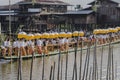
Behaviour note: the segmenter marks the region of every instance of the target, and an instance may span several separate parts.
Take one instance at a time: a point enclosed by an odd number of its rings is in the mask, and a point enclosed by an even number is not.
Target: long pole
[[[18,63],[18,73],[17,80],[20,80],[20,53],[19,52],[20,50],[18,48],[18,58],[19,56]]]
[[[90,45],[88,43],[88,54],[87,52],[88,56],[87,62],[87,66],[86,69],[87,67],[86,72],[86,76],[85,80],[89,79],[88,78],[89,65],[90,61]]]
[[[0,23],[0,35],[1,33],[1,21]]]
[[[63,57],[61,60],[61,79],[59,80],[62,80],[62,76],[63,66]]]
[[[9,36],[11,41],[11,17],[10,13],[11,9],[11,0],[9,0]],[[9,55],[12,57],[12,53]],[[12,58],[11,59],[11,64],[12,62]]]
[[[86,79],[85,78],[86,68],[88,56],[88,49],[87,47],[87,52],[85,60],[84,68],[82,80]]]
[[[42,74],[42,80],[44,80],[44,63],[45,53],[43,53],[43,63]]]
[[[32,57],[31,65],[30,76],[30,80],[32,80],[32,78],[33,66],[34,54],[33,52]]]
[[[50,75],[49,80],[52,80],[52,76],[53,66],[51,66]]]
[[[52,80],[54,80],[55,74],[55,61],[54,63],[53,72],[53,76]]]
[[[33,51],[32,56],[31,66],[30,75],[30,80],[32,80],[33,67],[34,57],[34,53]],[[42,80],[43,80],[44,76],[44,56],[43,58],[43,69]],[[32,6],[33,4],[33,9],[34,7],[34,0]]]
[[[97,51],[97,42],[96,44],[97,39],[96,41],[95,39],[94,48],[93,61],[93,73],[92,80],[97,80],[97,57],[96,55]]]
[[[11,11],[11,0],[9,0],[9,33],[11,38],[11,15],[10,15],[10,11]],[[12,39],[10,38],[10,39]]]
[[[117,61],[115,64],[115,80],[117,80]]]
[[[102,50],[101,57],[101,61],[100,72],[100,80],[102,80],[102,70],[103,58],[103,47],[102,45]]]
[[[114,59],[113,52],[113,45],[112,47],[112,51],[111,55],[112,63],[112,80],[114,80],[114,61],[113,57]]]
[[[110,46],[109,44],[109,49],[108,58],[107,69],[106,80],[110,80],[109,79],[110,74],[109,76],[110,71],[109,73],[110,69],[109,70],[110,66]]]
[[[58,71],[57,76],[57,80],[59,80],[59,76],[60,70],[60,63],[61,51],[59,49],[59,53],[58,58],[59,56],[58,61]]]
[[[77,53],[78,45],[77,47],[78,43],[78,36],[77,38],[77,42],[74,44],[76,44],[75,47],[75,51],[74,55],[75,53],[74,58],[75,56],[74,61],[73,71],[72,80],[74,80],[74,74],[75,76],[75,80],[77,80],[77,59],[76,61],[77,57]]]
[[[111,33],[109,33],[109,47],[108,58],[107,69],[106,80],[111,80]]]
[[[89,80],[91,80],[92,68],[93,67],[90,67],[89,78]]]
[[[20,80],[22,80],[22,59],[21,50],[20,53]]]
[[[93,57],[93,80],[97,80],[97,75],[96,77],[97,73],[97,58],[96,53],[97,52],[96,49],[97,51],[96,46],[97,48],[96,39],[95,41],[95,45]],[[97,15],[98,17],[97,12],[97,8],[98,0],[95,0],[95,9],[96,15],[95,13],[96,19],[96,25],[95,26],[97,30]]]
[[[77,55],[77,49],[75,49],[75,57],[74,62],[73,71],[72,80],[74,80],[74,74],[75,76],[75,80],[77,80],[77,65],[76,61]]]
[[[18,59],[18,73],[17,80],[22,80],[22,60],[20,48],[18,50],[19,61]]]
[[[82,52],[83,54],[82,48],[83,44],[83,40],[81,38],[81,47],[80,60],[80,67],[79,76],[79,80],[81,80],[81,76],[82,64]]]
[[[68,64],[68,51],[66,54],[66,67],[65,76],[65,80],[67,80],[67,76]]]

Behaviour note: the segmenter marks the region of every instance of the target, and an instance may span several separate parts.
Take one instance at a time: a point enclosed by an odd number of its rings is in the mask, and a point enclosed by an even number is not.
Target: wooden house
[[[9,30],[11,26],[11,28],[12,32],[16,32],[17,29],[19,25],[18,23],[19,19],[18,15],[19,5],[15,4],[11,5],[3,6],[0,6],[0,22],[2,27],[1,28],[2,31],[6,33],[7,33],[11,30]]]
[[[69,11],[64,14],[64,15],[66,18],[66,24],[72,24],[72,28],[75,30],[78,30],[83,29],[83,30],[89,27],[86,25],[91,24],[95,24],[96,23],[95,12],[92,10],[80,10],[78,11]]]
[[[97,23],[102,24],[116,24],[120,23],[120,0],[99,0],[96,2],[94,1],[88,4],[89,5],[90,5],[92,6],[83,10],[95,10],[96,12],[97,19]]]
[[[66,12],[67,12],[67,6],[71,5],[70,4],[57,0],[35,0],[35,2],[32,2],[32,0],[24,0],[12,5],[4,6],[0,7],[0,22],[3,24],[1,25],[7,27],[7,29],[2,27],[2,30],[5,31],[9,31],[9,25],[8,25],[11,21],[11,25],[13,23],[15,24],[10,26],[13,27],[12,30],[16,31],[20,29],[25,30],[23,31],[34,32],[42,32],[47,31],[47,30],[52,28],[53,26],[54,28],[54,24],[59,23],[60,19],[58,21],[58,16],[56,15],[62,14]],[[5,23],[6,22],[8,23]],[[21,25],[23,26],[20,26]]]

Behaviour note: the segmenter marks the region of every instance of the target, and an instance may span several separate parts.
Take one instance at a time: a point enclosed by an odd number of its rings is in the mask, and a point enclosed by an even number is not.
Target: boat
[[[37,57],[35,58],[40,57],[46,56],[44,57],[49,56],[58,55],[59,53],[62,54],[66,54],[66,51],[62,51],[60,52],[56,50],[57,51],[52,52],[47,53],[49,54],[40,54],[34,53],[34,57]],[[19,56],[0,56],[0,59],[9,60],[15,60],[19,59]],[[28,59],[32,58],[32,55],[28,55],[24,56],[21,56],[22,59]],[[109,44],[110,43],[105,43],[107,44],[97,45],[97,48],[99,48],[103,46],[108,46]],[[68,53],[72,53],[76,50],[73,48],[71,49],[70,50],[69,48]],[[111,44],[115,44],[120,43],[120,40],[116,40],[118,41],[111,42]],[[87,47],[83,47],[82,50],[87,50],[88,47],[86,46]],[[94,45],[90,47],[90,49],[94,49]],[[80,51],[81,49],[82,48],[77,48],[77,51]]]

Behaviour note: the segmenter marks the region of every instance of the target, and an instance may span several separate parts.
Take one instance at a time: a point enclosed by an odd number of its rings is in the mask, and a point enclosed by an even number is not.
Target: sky
[[[8,5],[9,4],[9,0],[0,0],[0,6],[4,5]],[[10,0],[11,2],[11,4],[13,4],[22,0]]]
[[[75,5],[79,4],[83,6],[84,8],[87,4],[88,3],[92,1],[94,0],[60,0],[68,3],[69,3],[73,5]],[[9,0],[0,0],[0,6],[4,5],[8,5],[9,4]],[[22,1],[20,0],[10,0],[11,2],[11,4],[13,4],[19,1]]]

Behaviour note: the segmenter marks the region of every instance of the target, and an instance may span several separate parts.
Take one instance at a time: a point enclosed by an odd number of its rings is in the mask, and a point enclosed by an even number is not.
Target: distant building
[[[92,10],[80,10],[78,11],[69,11],[64,14],[64,15],[66,18],[66,24],[72,24],[72,28],[75,30],[79,30],[88,28],[87,24],[95,24],[96,22],[95,16],[95,12]]]
[[[89,30],[93,29],[97,26],[99,25],[110,24],[120,24],[120,0],[97,0],[87,4],[91,6],[87,8],[85,8],[81,10],[80,5],[78,7],[79,9],[74,10],[76,11],[68,11],[67,7],[72,5],[58,0],[34,0],[34,3],[33,0],[24,0],[12,5],[5,6],[1,6],[0,9],[0,20],[2,27],[2,31],[6,32],[7,34],[9,31],[9,27],[11,27],[13,33],[15,33],[20,30],[22,30],[30,32],[42,32],[49,31],[55,28],[60,29],[64,26],[72,30],[76,30],[85,29],[89,28]],[[9,21],[10,19],[11,23]],[[10,24],[11,26],[8,25]],[[59,25],[60,23],[60,27]],[[56,26],[57,25],[59,26]],[[72,26],[69,26],[70,25]]]
[[[36,0],[34,4],[29,0],[25,0],[24,2],[19,3],[20,11],[20,15],[21,13],[23,17],[21,17],[21,20],[25,19],[23,20],[26,20],[21,23],[26,24],[26,28],[27,30],[29,26],[30,28],[29,24],[31,24],[31,28],[33,28],[30,30],[34,30],[35,29],[44,31],[49,30],[53,27],[54,27],[54,24],[58,23],[60,20],[57,19],[57,14],[62,14],[66,12],[67,12],[67,7],[69,4],[63,2],[58,0]],[[31,17],[33,19],[32,21],[34,22],[31,22]],[[28,22],[27,24],[25,23]],[[35,17],[32,17],[33,16]]]
[[[65,16],[69,18],[66,19],[68,23],[81,24],[91,24],[95,23],[95,15],[94,11],[90,10],[82,10],[78,11],[69,11],[65,13]]]
[[[71,5],[70,4],[57,0],[35,0],[35,2],[32,2],[32,0],[23,0],[25,1],[21,1],[15,4],[7,6],[4,6],[0,7],[0,21],[2,24],[2,26],[6,26],[4,27],[6,28],[2,27],[3,32],[4,31],[9,31],[9,27],[8,26],[9,22],[9,18],[11,20],[12,24],[11,26],[13,31],[15,31],[19,29],[20,28],[19,25],[23,25],[22,28],[22,30],[31,32],[36,31],[37,33],[37,31],[41,32],[42,30],[42,32],[52,28],[53,27],[55,26],[53,25],[59,22],[60,22],[60,18],[59,21],[57,18],[59,17],[56,15],[62,14],[66,12],[67,12],[67,6]],[[12,16],[9,16],[10,15]],[[6,27],[7,26],[7,29]]]
[[[11,28],[14,33],[17,29],[19,25],[18,23],[19,19],[18,15],[19,9],[19,5],[18,4],[14,4],[10,6],[9,5],[5,6],[0,6],[0,20],[2,28],[1,26],[2,33],[3,32],[8,33],[9,31],[9,27],[11,27]],[[9,19],[11,21],[9,24]],[[10,23],[11,26],[9,26]]]
[[[98,24],[116,24],[120,23],[120,0],[97,0],[97,2],[94,1],[88,4],[89,5],[90,5],[92,6],[84,9],[85,10],[95,10],[96,11],[97,21]]]

